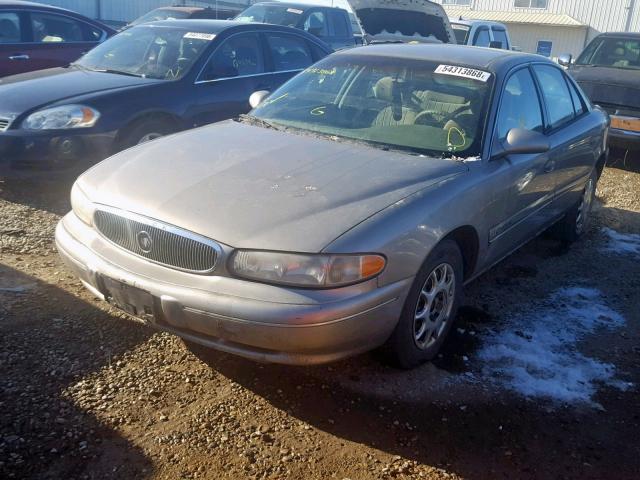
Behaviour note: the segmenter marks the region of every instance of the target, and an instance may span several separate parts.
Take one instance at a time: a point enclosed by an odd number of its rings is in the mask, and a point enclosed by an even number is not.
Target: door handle
[[[555,160],[550,160],[545,164],[544,168],[544,172],[546,173],[550,173],[554,171],[556,166],[556,164]]]
[[[8,59],[13,61],[20,60],[29,60],[30,58],[30,56],[26,54],[20,54],[16,55],[13,55],[8,57]]]

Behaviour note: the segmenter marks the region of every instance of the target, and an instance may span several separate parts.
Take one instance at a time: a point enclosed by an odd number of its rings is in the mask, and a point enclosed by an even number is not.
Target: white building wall
[[[571,53],[575,55],[579,54],[583,49],[586,29],[582,27],[566,27],[546,26],[527,24],[508,24],[509,34],[513,45],[521,48],[523,52],[536,53],[538,41],[553,41],[551,56],[555,58],[564,53]]]

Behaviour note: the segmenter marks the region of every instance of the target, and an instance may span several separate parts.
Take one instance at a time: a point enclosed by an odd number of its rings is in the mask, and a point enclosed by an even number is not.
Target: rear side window
[[[495,28],[492,28],[494,39],[494,41],[501,42],[501,48],[505,49],[509,48],[509,46],[506,31],[503,29],[493,27]]]
[[[569,87],[571,94],[575,112],[576,116],[582,115],[586,110],[583,98],[578,92],[576,88],[572,83],[568,81]]]
[[[17,13],[11,12],[0,12],[0,44],[7,43],[21,43],[21,32],[20,19]]]
[[[475,34],[473,44],[474,46],[485,47],[489,47],[490,43],[490,38],[489,29],[486,27],[480,27]]]
[[[53,14],[36,12],[31,12],[31,21],[34,41],[38,43],[57,43],[72,42],[95,41],[96,38],[92,36],[87,25],[74,19],[65,16]]]
[[[275,71],[301,70],[314,63],[310,50],[306,41],[299,37],[285,34],[268,34],[267,37],[269,47],[274,64]]]
[[[342,15],[341,12],[332,11],[328,14],[334,31],[334,35],[338,36],[345,37],[349,35],[349,29],[345,15]]]
[[[560,127],[573,119],[575,115],[572,97],[564,77],[564,73],[555,67],[542,65],[535,65],[534,70],[538,78],[549,117],[549,125],[552,129]]]
[[[503,93],[498,118],[497,131],[499,140],[504,140],[511,129],[518,128],[522,128],[534,131],[542,132],[544,128],[540,101],[534,81],[529,70],[526,67],[513,74],[508,81]]]

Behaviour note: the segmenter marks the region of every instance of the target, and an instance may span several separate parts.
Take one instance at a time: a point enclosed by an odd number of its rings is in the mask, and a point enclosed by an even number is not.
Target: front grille
[[[9,126],[10,122],[10,120],[8,119],[0,118],[0,132],[3,132],[7,130]]]
[[[98,231],[109,240],[120,247],[134,254],[160,264],[181,270],[197,273],[208,273],[215,267],[220,248],[214,241],[190,232],[137,215],[126,213],[121,214],[104,210],[97,210],[94,214],[94,222]]]

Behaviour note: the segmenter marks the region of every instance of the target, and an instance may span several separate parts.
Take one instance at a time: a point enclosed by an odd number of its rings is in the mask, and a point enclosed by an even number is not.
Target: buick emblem
[[[150,235],[145,231],[140,231],[137,235],[137,241],[138,245],[143,252],[148,254],[152,251],[153,241]]]

